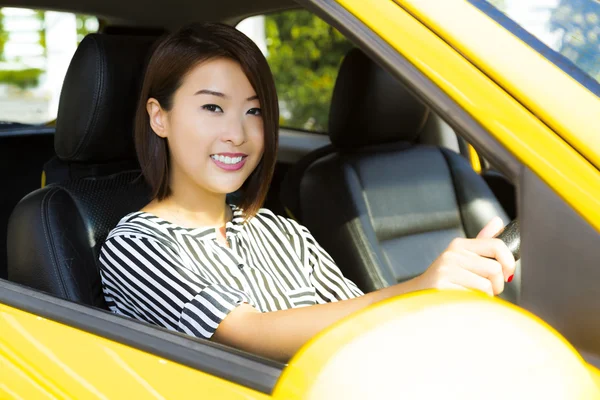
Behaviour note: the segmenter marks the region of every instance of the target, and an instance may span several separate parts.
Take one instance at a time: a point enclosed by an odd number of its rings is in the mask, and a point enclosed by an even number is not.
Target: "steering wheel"
[[[518,219],[514,219],[499,232],[494,237],[503,241],[512,253],[517,262],[520,258],[520,243],[521,245],[519,223]]]

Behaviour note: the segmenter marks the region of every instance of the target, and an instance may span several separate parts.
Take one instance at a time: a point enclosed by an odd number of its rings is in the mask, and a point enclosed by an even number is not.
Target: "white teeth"
[[[236,164],[242,161],[243,157],[241,156],[235,157],[231,157],[220,155],[211,155],[210,157],[213,159],[226,164]]]

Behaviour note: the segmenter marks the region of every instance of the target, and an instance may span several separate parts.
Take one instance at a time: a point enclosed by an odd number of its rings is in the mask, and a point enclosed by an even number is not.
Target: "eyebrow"
[[[229,98],[226,94],[219,92],[206,89],[203,89],[198,91],[193,95],[198,95],[202,94],[216,96],[216,97]],[[253,95],[245,100],[250,101],[258,99],[258,95]]]
[[[202,90],[197,91],[194,95],[204,94],[209,95],[226,98],[227,97],[225,94],[218,92],[206,89],[202,89]]]

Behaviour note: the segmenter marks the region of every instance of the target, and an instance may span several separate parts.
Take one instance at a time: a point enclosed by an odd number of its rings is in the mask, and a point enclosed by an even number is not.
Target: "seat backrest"
[[[294,195],[284,196],[297,198],[296,212],[315,237],[332,256],[345,274],[364,290],[370,291],[412,278],[423,272],[455,237],[473,237],[495,214],[508,221],[502,209],[481,177],[473,171],[466,159],[451,150],[419,144],[417,140],[429,117],[429,109],[410,94],[403,85],[355,48],[345,58],[338,76],[331,104],[329,131],[333,147],[308,156],[292,173],[295,183],[286,182],[286,190],[294,189]]]
[[[25,135],[17,130],[13,132],[0,132],[0,169],[3,173],[0,177],[0,187],[2,191],[0,197],[0,279],[7,279],[7,228],[9,217],[19,200],[32,191],[41,187],[41,171],[45,162],[53,155],[53,129],[35,127]]]
[[[83,177],[63,179],[31,193],[21,200],[11,215],[8,230],[8,279],[70,300],[105,308],[100,279],[98,260],[100,248],[109,232],[123,216],[144,206],[149,200],[149,191],[138,169],[131,169],[114,173],[116,168],[125,165],[134,166],[136,158],[133,142],[133,124],[136,105],[141,87],[144,66],[155,37],[131,37],[96,34],[84,37],[71,62],[61,92],[54,145],[58,162],[65,168],[76,167]]]

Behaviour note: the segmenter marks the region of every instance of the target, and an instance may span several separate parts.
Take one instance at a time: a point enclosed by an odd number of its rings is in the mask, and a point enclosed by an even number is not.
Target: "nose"
[[[221,138],[224,142],[228,142],[235,146],[239,146],[245,143],[247,137],[243,121],[237,118],[229,118],[229,120],[225,127],[224,131]]]

